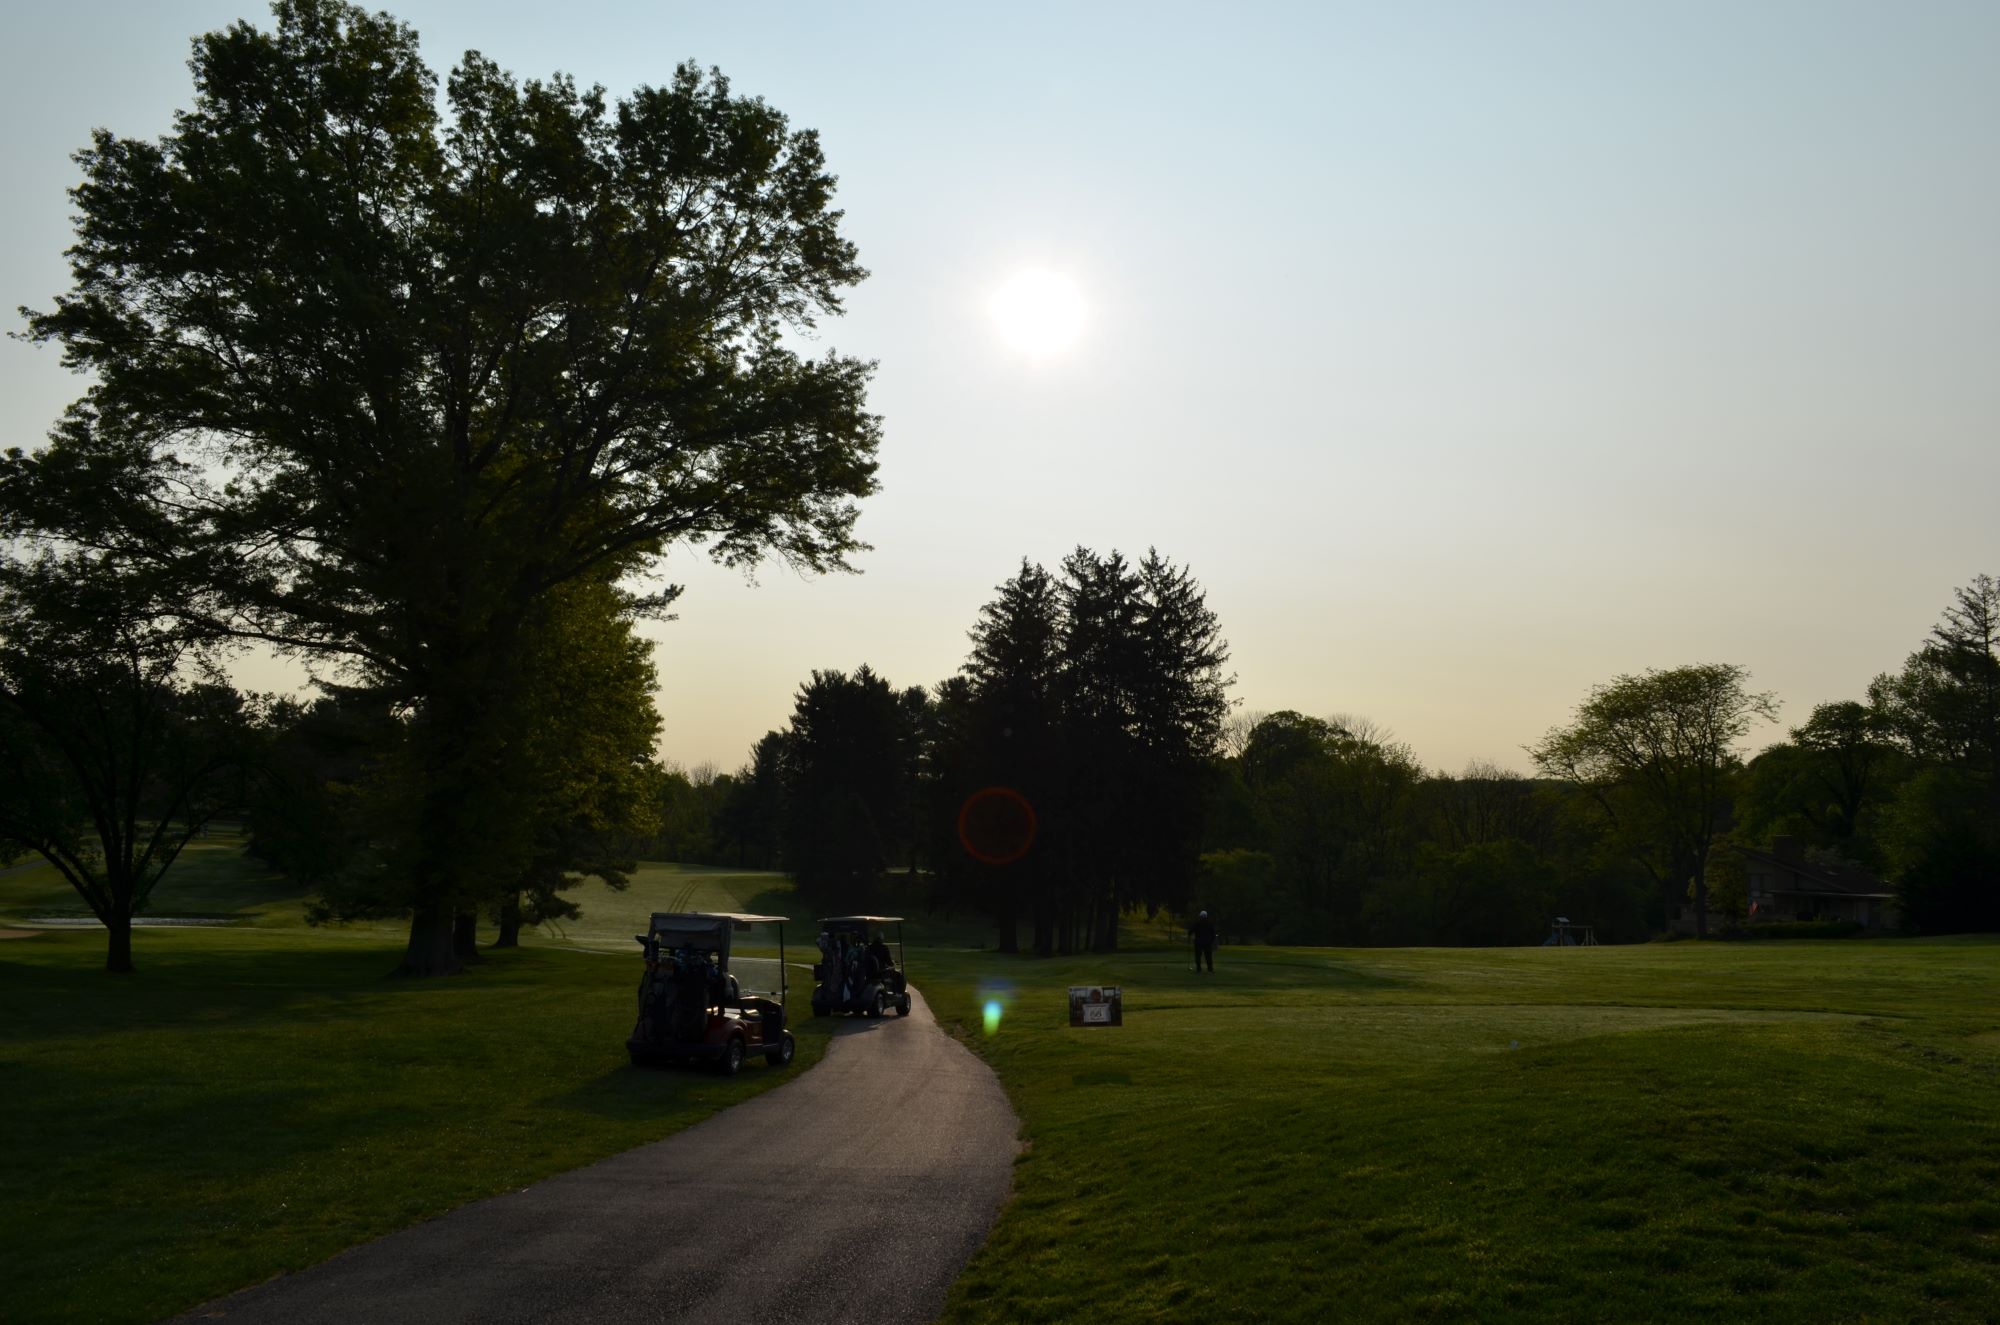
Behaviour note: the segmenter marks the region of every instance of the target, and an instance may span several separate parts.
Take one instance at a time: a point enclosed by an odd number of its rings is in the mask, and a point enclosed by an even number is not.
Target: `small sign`
[[[1070,1026],[1111,1026],[1122,1025],[1122,998],[1120,986],[1070,986],[1069,993]]]

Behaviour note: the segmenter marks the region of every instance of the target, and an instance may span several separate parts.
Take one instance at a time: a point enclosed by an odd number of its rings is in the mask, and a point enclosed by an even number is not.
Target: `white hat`
[[[1198,918],[1204,919],[1208,918],[1208,913],[1204,910],[1199,913]]]

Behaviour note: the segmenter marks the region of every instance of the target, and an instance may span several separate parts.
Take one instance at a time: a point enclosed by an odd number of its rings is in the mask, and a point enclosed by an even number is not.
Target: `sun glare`
[[[1002,338],[1015,349],[1034,354],[1044,354],[1063,350],[1075,341],[1083,322],[1083,303],[1075,284],[1065,276],[1045,270],[1031,269],[1015,274],[996,292],[990,308]]]

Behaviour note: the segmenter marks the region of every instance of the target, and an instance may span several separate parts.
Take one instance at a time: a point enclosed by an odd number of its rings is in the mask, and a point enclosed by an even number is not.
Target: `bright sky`
[[[524,77],[562,69],[621,93],[693,57],[822,134],[852,236],[873,274],[822,342],[881,362],[871,402],[886,417],[880,494],[864,506],[862,574],[807,581],[771,566],[755,586],[682,550],[669,571],[688,586],[677,621],[656,627],[668,756],[735,768],[812,669],[871,665],[899,685],[935,683],[958,668],[976,611],[1024,555],[1052,566],[1074,545],[1162,552],[1194,569],[1230,642],[1242,709],[1365,714],[1441,769],[1478,757],[1525,768],[1520,750],[1613,674],[1704,660],[1745,664],[1796,724],[1820,701],[1853,697],[1917,645],[1957,586],[2000,563],[2000,7],[1984,0],[1612,3],[808,5],[400,0],[439,72],[473,46]],[[69,157],[94,125],[153,136],[188,99],[187,38],[262,11],[249,0],[9,5],[0,19],[0,306],[44,306],[65,283]],[[0,444],[34,445],[77,388],[50,351],[0,342]],[[1003,288],[1032,270],[1074,289],[1067,348],[1024,349],[991,312]]]

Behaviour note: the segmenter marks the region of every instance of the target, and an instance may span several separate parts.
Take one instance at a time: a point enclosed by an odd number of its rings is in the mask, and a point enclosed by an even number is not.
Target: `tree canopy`
[[[1734,664],[1697,664],[1619,677],[1592,690],[1570,726],[1554,728],[1528,753],[1545,773],[1570,780],[1584,789],[1611,819],[1628,832],[1639,855],[1673,908],[1691,886],[1698,934],[1706,936],[1708,903],[1706,874],[1711,848],[1728,823],[1732,776],[1741,763],[1735,749],[1756,719],[1775,720],[1776,704],[1771,694],[1747,690],[1747,670]]]
[[[1957,591],[1929,639],[1907,659],[1901,671],[1876,678],[1868,692],[1880,723],[1913,769],[1886,815],[1883,852],[1896,875],[1907,919],[1931,931],[2000,930],[2000,581],[1982,573]]]
[[[0,845],[33,851],[57,869],[108,931],[107,970],[132,971],[131,928],[161,877],[210,819],[236,803],[251,740],[249,715],[239,694],[223,680],[205,640],[175,621],[177,586],[170,577],[134,568],[114,553],[45,550],[39,554],[0,558]]]
[[[272,31],[241,23],[193,43],[194,101],[158,141],[98,132],[82,152],[71,289],[28,325],[93,382],[39,454],[9,453],[5,475],[27,520],[47,536],[202,566],[209,591],[184,610],[212,632],[262,639],[330,664],[414,713],[421,849],[408,862],[414,908],[406,970],[451,970],[450,919],[478,895],[457,847],[477,827],[476,788],[510,757],[496,720],[543,599],[569,580],[637,576],[674,544],[695,543],[730,565],[776,556],[813,572],[848,568],[859,499],[873,491],[878,424],[863,402],[870,364],[836,354],[802,358],[786,338],[841,310],[841,292],[865,276],[840,224],[817,135],[692,65],[621,100],[562,76],[521,82],[473,52],[444,78],[443,112],[409,27],[337,0],[277,0]],[[655,584],[639,606],[661,611],[680,591]]]

